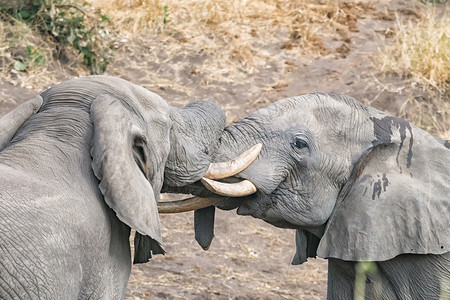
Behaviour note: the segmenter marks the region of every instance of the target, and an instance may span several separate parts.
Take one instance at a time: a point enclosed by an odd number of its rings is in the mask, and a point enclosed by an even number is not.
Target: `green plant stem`
[[[54,7],[65,8],[73,8],[79,11],[80,12],[84,15],[92,20],[95,19],[92,16],[80,7],[76,5],[70,4],[54,4]]]
[[[365,293],[367,274],[373,274],[377,272],[377,268],[375,263],[373,262],[358,262],[355,267],[355,271],[356,273],[355,277],[355,281],[354,300],[364,300],[365,298]]]

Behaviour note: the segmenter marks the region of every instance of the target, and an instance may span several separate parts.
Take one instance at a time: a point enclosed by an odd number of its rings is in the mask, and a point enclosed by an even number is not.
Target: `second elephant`
[[[379,272],[369,275],[366,282],[366,299],[438,299],[447,292],[450,285],[450,146],[449,142],[432,136],[408,122],[367,106],[348,96],[320,93],[315,93],[298,97],[280,100],[227,127],[222,135],[215,159],[217,162],[228,159],[257,143],[263,144],[261,154],[248,168],[233,177],[253,182],[257,193],[241,198],[227,199],[229,209],[238,205],[238,214],[247,215],[262,219],[278,227],[297,229],[297,251],[293,263],[297,264],[305,262],[308,256],[328,258],[328,299],[354,299],[355,263],[362,261],[374,261]],[[211,190],[222,195],[235,196],[228,184],[204,179],[204,183]]]

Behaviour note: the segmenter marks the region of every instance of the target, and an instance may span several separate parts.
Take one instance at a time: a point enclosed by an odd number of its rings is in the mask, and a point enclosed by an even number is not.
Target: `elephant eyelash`
[[[304,139],[300,138],[295,138],[291,145],[295,149],[300,149],[309,148],[309,146],[307,142]]]
[[[293,145],[297,148],[301,149],[303,148],[307,148],[308,146],[308,145],[305,141],[298,139],[296,140],[295,140]]]

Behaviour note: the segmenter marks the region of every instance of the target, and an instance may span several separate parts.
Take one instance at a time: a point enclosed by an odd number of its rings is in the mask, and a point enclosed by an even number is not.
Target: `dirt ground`
[[[208,56],[201,53],[189,56],[167,57],[163,48],[149,48],[151,36],[134,37],[122,43],[114,62],[107,69],[107,75],[118,76],[143,86],[159,94],[171,104],[180,107],[196,99],[208,98],[219,103],[226,110],[228,122],[232,122],[281,98],[303,94],[314,91],[324,91],[348,94],[365,103],[397,115],[405,101],[411,97],[428,97],[427,93],[416,86],[412,86],[408,80],[391,75],[380,75],[374,66],[373,53],[390,39],[396,16],[413,19],[426,7],[418,1],[384,1],[340,2],[340,7],[343,12],[338,33],[323,40],[327,53],[314,60],[308,57],[300,57],[285,49],[296,37],[286,35],[285,42],[268,43],[263,46],[269,55],[278,57],[278,63],[265,65],[237,82],[210,78],[208,73],[196,71],[199,65],[208,60]],[[294,239],[295,231],[275,228],[251,217],[236,216],[235,212],[216,211],[215,238],[209,250],[204,252],[194,239],[193,212],[161,216],[163,239],[167,254],[154,257],[149,263],[133,266],[127,292],[126,299],[326,299],[327,263],[324,259],[311,259],[301,266],[291,266],[290,262],[295,252]],[[42,90],[29,90],[14,82],[1,79],[0,83],[0,116]]]

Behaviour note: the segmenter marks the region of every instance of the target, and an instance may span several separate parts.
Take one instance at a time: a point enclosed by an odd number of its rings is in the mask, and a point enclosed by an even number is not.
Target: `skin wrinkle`
[[[27,266],[24,267],[31,272],[27,274],[27,271],[22,268],[19,269],[19,268],[15,266],[19,266],[20,265],[16,263],[14,266],[14,267],[17,271],[18,274],[22,274],[25,270],[25,273],[22,277],[25,282],[28,283],[29,283],[37,289],[35,290],[36,291],[32,290],[29,291],[29,295],[33,294],[37,295],[38,299],[40,296],[40,291],[39,286],[37,282],[37,276],[33,273],[31,269],[27,268],[29,267]],[[26,273],[27,276],[25,276]]]
[[[1,277],[0,278],[0,296],[3,295],[7,294],[12,300],[13,296],[9,291],[9,290],[13,290],[11,288],[6,281],[6,280]],[[1,281],[3,281],[7,287],[3,286]],[[1,292],[3,291],[4,293]],[[7,289],[8,288],[10,289]]]
[[[253,176],[252,180],[263,193],[268,195],[272,193],[277,187],[276,182],[282,182],[287,176],[289,172],[285,164],[279,164],[279,159],[283,160],[283,152],[277,153],[279,151],[274,152],[270,149],[266,149],[266,152],[261,154],[261,159],[265,154],[269,157],[268,164],[263,164],[259,167],[255,166],[246,170],[240,173],[242,178],[247,179],[249,175],[246,174],[250,174],[255,173],[259,176]],[[272,179],[276,179],[273,182]],[[275,166],[275,168],[272,167]]]
[[[321,207],[314,209],[312,209],[320,204],[315,201],[307,201],[306,199],[311,199],[314,197],[308,195],[316,194],[316,198],[321,199],[321,191],[302,191],[302,186],[311,187],[309,181],[305,182],[305,179],[312,176],[312,172],[323,174],[329,174],[328,178],[340,177],[335,176],[336,171],[331,171],[336,168],[332,162],[333,161],[322,155],[322,158],[316,160],[316,163],[311,163],[307,160],[303,163],[308,163],[308,167],[304,166],[299,162],[290,168],[290,173],[295,179],[289,179],[286,181],[291,183],[290,188],[285,186],[284,182],[280,183],[278,189],[285,191],[289,191],[292,195],[289,197],[291,200],[280,201],[281,208],[284,208],[286,212],[292,211],[294,210],[300,213],[300,217],[289,220],[291,222],[300,225],[311,225],[311,223],[315,226],[322,225],[329,216],[317,216],[313,218],[318,221],[315,222],[311,220],[311,211],[325,211]],[[311,141],[310,146],[314,151],[314,155],[316,155],[317,149]],[[316,178],[310,179],[315,182],[319,182],[323,181],[318,175]],[[294,209],[292,205],[296,203],[302,205],[302,207],[298,209]],[[298,224],[298,220],[303,220],[303,224]],[[305,172],[308,168],[313,171]],[[333,185],[337,187],[338,183],[333,183]],[[321,183],[320,186],[326,186],[326,184]],[[288,216],[290,215],[287,213],[281,215]],[[284,154],[283,157],[288,157],[289,155]],[[303,175],[304,179],[300,179],[301,175]],[[313,167],[318,164],[318,168]],[[294,159],[297,155],[293,155]],[[297,183],[295,187],[293,183]]]
[[[22,281],[18,280],[15,281],[22,287],[22,291],[26,293],[29,297],[31,299],[32,299],[29,291],[23,284]],[[10,278],[16,278],[16,276],[12,273],[11,273],[9,269],[7,269],[3,262],[0,259],[0,266],[3,267],[3,270],[7,270],[6,271],[9,275]],[[15,288],[13,290],[9,284],[8,285],[13,292],[20,298],[21,298],[21,295],[19,295]],[[16,288],[16,285],[15,286]]]
[[[421,256],[413,254],[409,254],[405,256],[397,258],[395,264],[391,264],[384,262],[377,262],[378,268],[389,281],[389,282],[393,284],[395,291],[402,291],[402,298],[408,295],[412,299],[416,299],[417,295],[427,295],[431,296],[433,293],[433,288],[442,285],[438,277],[437,279],[435,274],[447,274],[443,278],[450,279],[450,275],[443,266],[436,255]],[[400,268],[402,261],[409,258],[412,263],[407,267],[412,270],[420,270],[420,272],[410,272],[410,276],[401,276],[396,269]],[[423,264],[421,262],[424,260],[431,264],[430,268],[424,269],[422,268]],[[440,270],[440,272],[430,273],[429,270]],[[432,283],[430,285],[420,284],[424,282]],[[407,281],[411,282],[407,285],[401,283]],[[448,260],[444,257],[445,260]]]
[[[225,132],[227,132],[233,138],[237,145],[238,141],[246,141],[247,146],[252,143],[256,143],[258,140],[262,140],[265,138],[268,131],[264,129],[262,123],[258,122],[257,119],[253,118],[251,116],[247,119],[236,122],[233,126],[229,126],[225,128]],[[262,150],[264,152],[264,146]]]
[[[381,278],[386,279],[384,278],[389,279],[389,273],[387,273],[385,269],[378,263],[377,264],[377,275],[381,275]],[[386,282],[384,286],[386,286],[386,283],[389,287],[388,291],[389,290],[393,295],[392,296],[399,298],[399,295],[395,292],[398,291],[398,287],[397,289],[394,287],[392,282],[388,280],[385,280],[385,282]],[[409,279],[405,278],[401,280],[404,281],[405,279],[407,280]],[[384,287],[385,290],[388,290],[386,289],[388,288]],[[369,278],[370,280],[370,277]]]
[[[12,288],[9,282],[8,282],[1,276],[0,275],[0,280],[4,280],[3,281],[6,285],[8,289],[7,293],[13,298],[12,294],[9,292],[13,292],[17,297],[20,297],[16,288]],[[14,278],[10,272],[5,268],[1,260],[0,259],[0,264],[3,268],[10,276],[10,278]],[[21,284],[20,281],[19,284]]]
[[[67,169],[73,178],[79,178],[80,174],[84,174],[87,172],[79,172],[80,166],[79,161],[83,161],[80,157],[79,149],[85,148],[81,156],[85,156],[89,148],[89,143],[82,139],[84,146],[80,147],[78,142],[76,147],[74,144],[59,143],[47,139],[47,134],[44,140],[41,139],[41,135],[38,130],[33,130],[37,135],[26,140],[19,140],[12,144],[9,148],[2,152],[2,157],[6,158],[2,163],[9,165],[13,165],[22,164],[22,167],[28,169],[33,168],[36,172],[40,172],[44,169],[46,169],[54,175],[58,177],[58,171],[53,168],[53,165],[65,165],[69,160],[71,167]],[[29,160],[33,157],[29,155],[31,151],[43,157],[36,162],[30,163]],[[53,148],[62,155],[54,155],[55,151],[48,151]],[[44,161],[50,161],[51,164],[42,165]],[[42,126],[42,131],[45,132],[47,126]],[[75,136],[68,134],[76,140],[79,139]],[[72,182],[67,182],[69,187],[73,183],[73,179]],[[17,157],[14,159],[7,159],[11,156]],[[50,155],[52,159],[45,159]],[[22,158],[17,158],[18,155]]]
[[[265,147],[263,147],[263,151],[260,155],[260,157],[266,157],[269,161],[269,165],[282,166],[293,165],[289,159],[290,155],[293,151],[288,140],[285,139],[286,134],[280,131],[271,132],[271,140],[267,135],[267,130],[258,130],[254,124],[253,120],[251,117],[248,124],[243,121],[232,129],[234,130],[229,132],[236,141],[240,138],[236,136],[245,136],[248,134],[254,134],[251,139],[255,140],[254,142],[264,141]],[[274,173],[276,174],[285,173],[281,177],[281,181],[276,181],[278,186],[268,189],[266,185],[258,180],[254,174],[251,178],[253,182],[257,184],[258,188],[263,190],[265,194],[273,194],[273,191],[277,188],[284,190],[294,190],[295,188],[291,188],[285,189],[283,185],[286,179],[285,179],[290,172],[303,172],[300,168],[296,168],[295,164],[284,171],[279,170]],[[270,208],[273,208],[277,202],[275,195],[270,195],[273,196],[272,201],[259,208],[259,211],[263,210],[266,211]],[[288,206],[283,208],[289,211],[289,206],[297,202],[298,201],[287,201],[279,202],[277,203],[287,204]],[[279,147],[280,144],[285,144],[289,147],[285,149]],[[250,124],[248,129],[246,126],[243,131],[239,125],[244,126]],[[246,144],[250,143],[248,138],[241,138],[241,139],[246,140]],[[300,192],[294,194],[301,194],[305,195],[305,193],[298,191]],[[261,173],[256,171],[251,173],[255,174]],[[309,211],[304,209],[299,209],[299,211]],[[282,163],[277,162],[277,160],[282,160]],[[315,149],[314,143],[311,148]],[[267,173],[266,169],[263,174]],[[246,170],[241,173],[245,174]],[[247,176],[239,176],[244,178]],[[295,198],[293,194],[291,198]],[[271,145],[277,145],[272,147]]]
[[[25,249],[25,253],[33,253],[33,251],[30,247],[34,244],[30,239],[26,239],[28,240],[21,243]],[[27,261],[33,264],[38,270],[42,268],[40,260],[36,258],[31,259],[27,259]],[[34,277],[41,280],[45,283],[47,283],[46,279],[43,278],[36,275],[37,272],[33,272],[28,266],[27,264],[23,265],[29,270],[31,275],[34,275]],[[10,254],[9,258],[14,260],[16,266],[20,265],[17,260],[14,259],[7,247],[3,249]],[[26,232],[21,232],[15,236],[22,239],[27,237]],[[23,251],[18,251],[21,249],[17,249],[14,244],[10,243],[8,244],[15,249],[17,253],[23,253]],[[11,218],[15,221],[23,219],[19,216],[14,217],[16,218]],[[22,220],[30,220],[30,218],[33,218],[33,215],[28,215],[28,217]],[[9,215],[15,216],[15,211],[9,211]],[[40,290],[36,283],[32,281],[33,284],[38,287],[38,291]],[[8,208],[3,206],[2,209],[6,210]],[[25,281],[29,281],[24,277],[23,277]],[[11,219],[8,220],[11,222]],[[19,280],[18,278],[19,283],[21,284]],[[22,272],[18,272],[19,274]],[[39,267],[38,265],[39,262]]]
[[[195,140],[205,141],[199,146],[203,146],[202,152],[208,154],[211,152],[211,148],[215,148],[215,143],[208,142],[211,140],[210,134],[209,130],[223,127],[219,123],[224,123],[224,119],[219,116],[214,116],[216,110],[216,107],[209,108],[210,105],[205,106],[199,106],[199,104],[205,104],[205,102],[195,102],[188,105],[182,113],[183,118],[185,118],[188,126],[183,126],[183,133],[189,136]],[[214,132],[214,136],[219,136],[219,130],[218,132]],[[196,137],[194,133],[200,134],[200,138]],[[195,130],[195,128],[202,128],[199,130]]]
[[[24,269],[28,276],[30,276],[30,275],[36,279],[43,279],[36,275],[36,272],[33,272],[27,264],[24,265],[25,269]],[[3,247],[5,248],[2,247],[4,251],[11,255],[8,257],[14,261],[13,267],[17,269],[17,266],[20,266],[19,262],[17,261],[8,249],[9,248]],[[19,251],[21,249],[16,248],[12,243],[8,243],[10,247],[12,247],[15,251]],[[31,280],[32,284],[37,287],[37,293],[39,293],[39,288],[36,282],[36,281]],[[31,259],[29,259],[26,261],[32,262],[36,268],[37,264]],[[28,282],[27,277],[23,276],[23,279]],[[20,274],[22,274],[22,272],[17,272]],[[27,272],[28,270],[29,272],[29,273]]]
[[[36,287],[36,291],[35,293],[38,297],[39,299],[40,292],[40,288],[38,282],[40,280],[44,280],[42,281],[46,282],[46,280],[35,273],[37,273],[36,270],[34,271],[27,266],[29,265],[25,265],[24,264],[25,268],[30,272],[26,274],[31,277],[34,277],[34,280],[31,280],[31,283]],[[7,253],[10,254],[10,258],[14,261],[14,266],[18,266],[20,265],[19,263],[10,252],[8,249],[9,248],[4,248],[4,251],[9,252]],[[14,245],[10,244],[10,246],[14,248],[17,252],[19,249],[15,248]],[[25,276],[23,276],[24,280],[27,282],[29,282]],[[23,272],[17,272],[20,274]],[[37,265],[35,264],[34,264],[35,266]]]
[[[14,223],[20,225],[25,225],[22,227],[26,227],[26,222],[30,220],[36,220],[36,219],[33,214],[27,214],[25,218],[19,215],[17,215],[17,212],[11,208],[11,210],[7,204],[6,206],[2,206],[1,209],[8,212],[8,214],[4,216],[4,220],[8,221],[4,225],[10,224]],[[26,242],[22,243],[25,247],[28,247],[28,245],[32,246],[32,242],[30,238],[25,234],[27,233],[22,231],[18,236],[18,237],[23,239],[23,238],[27,239]],[[13,199],[12,195],[10,195],[6,190],[5,193],[9,195],[11,200],[12,199]],[[29,247],[27,253],[32,253],[31,249]],[[13,216],[10,218],[8,218],[8,215]]]

